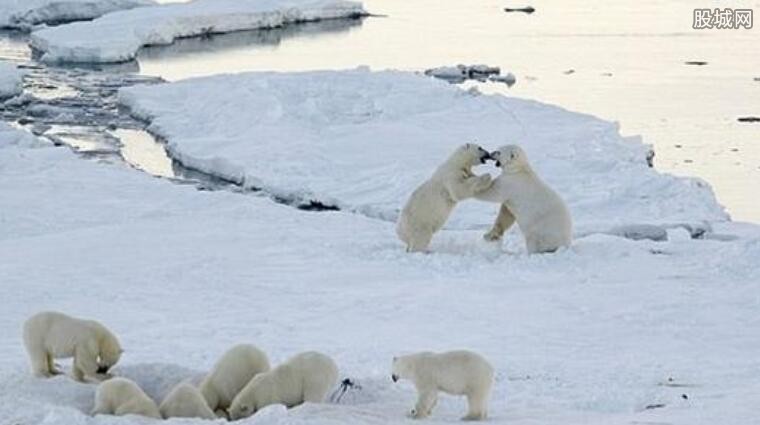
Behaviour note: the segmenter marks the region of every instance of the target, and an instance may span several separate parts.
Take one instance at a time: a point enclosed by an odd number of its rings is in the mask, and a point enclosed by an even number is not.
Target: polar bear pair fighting
[[[441,229],[458,202],[471,198],[500,204],[500,211],[491,230],[484,235],[485,240],[499,240],[516,220],[525,238],[528,253],[552,252],[571,244],[572,234],[572,221],[567,207],[559,195],[540,179],[530,165],[524,151],[517,145],[507,145],[490,154],[481,147],[474,144],[465,144],[457,149],[443,164],[439,166],[431,177],[413,192],[402,211],[397,224],[397,234],[406,245],[408,252],[426,251],[434,234]],[[485,162],[491,158],[503,172],[493,181],[488,173],[478,176],[471,171],[474,166]]]

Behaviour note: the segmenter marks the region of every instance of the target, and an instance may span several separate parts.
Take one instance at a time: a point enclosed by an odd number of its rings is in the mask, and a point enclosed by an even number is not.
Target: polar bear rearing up
[[[517,145],[506,145],[491,154],[498,167],[502,168],[502,172],[488,189],[474,196],[478,199],[501,204],[500,212],[491,230],[483,236],[487,240],[498,240],[516,220],[525,238],[528,253],[542,253],[555,251],[559,248],[569,246],[572,239],[572,220],[566,205],[559,195],[540,179],[531,167],[524,151]]]
[[[23,325],[23,338],[26,349],[29,355],[34,375],[41,377],[48,377],[63,373],[55,368],[54,358],[74,357],[73,366],[73,377],[82,383],[86,377],[102,380],[109,377],[108,370],[117,363],[120,358],[122,351],[118,340],[106,327],[96,321],[79,319],[57,312],[42,312],[30,317]]]
[[[413,192],[403,209],[398,220],[396,230],[399,237],[407,246],[407,252],[416,252],[426,250],[435,232],[441,229],[458,202],[471,197],[488,188],[491,183],[490,175],[486,174],[477,177],[472,171],[473,167],[490,159],[490,154],[480,146],[468,143],[459,147],[443,164],[439,166],[431,177]]]

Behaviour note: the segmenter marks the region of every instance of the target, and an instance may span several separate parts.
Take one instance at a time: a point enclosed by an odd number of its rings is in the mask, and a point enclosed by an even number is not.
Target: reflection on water
[[[464,63],[486,63],[516,74],[518,83],[512,88],[491,84],[481,90],[534,99],[619,122],[625,135],[640,134],[655,147],[657,169],[678,174],[699,176],[708,180],[735,219],[760,221],[760,201],[755,194],[760,184],[760,124],[736,122],[738,117],[760,115],[760,67],[760,30],[692,30],[693,0],[654,0],[619,2],[600,0],[530,1],[536,13],[503,13],[503,0],[440,1],[436,0],[363,0],[368,11],[389,17],[366,19],[360,27],[316,37],[282,37],[276,44],[254,41],[250,44],[213,45],[213,52],[204,51],[204,40],[192,40],[194,47],[184,54],[177,50],[160,55],[140,55],[141,73],[175,79],[226,72],[282,70],[345,69],[367,64],[374,69],[392,68],[418,71],[437,66]],[[730,7],[760,9],[760,0],[737,0]],[[707,61],[705,66],[685,66],[686,61]]]
[[[178,39],[171,45],[145,47],[139,51],[138,58],[143,75],[153,75],[153,70],[164,76],[179,75],[183,78],[199,75],[206,75],[236,71],[240,62],[245,62],[244,57],[250,55],[252,51],[274,51],[283,41],[298,37],[314,40],[324,40],[327,44],[332,36],[339,36],[361,26],[364,18],[328,20],[291,25],[280,28],[246,31]]]
[[[120,153],[124,160],[131,165],[152,175],[157,176],[170,178],[175,176],[173,162],[168,156],[163,145],[157,142],[153,137],[143,130],[121,129],[113,131],[113,135],[119,140],[121,146]]]

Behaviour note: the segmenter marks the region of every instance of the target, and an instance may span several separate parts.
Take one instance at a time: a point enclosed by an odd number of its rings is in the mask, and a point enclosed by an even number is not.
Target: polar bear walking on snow
[[[220,416],[226,416],[226,410],[237,395],[255,375],[271,370],[268,358],[264,352],[253,345],[245,344],[239,344],[229,349],[217,362],[212,370],[201,383],[200,390],[210,409]]]
[[[418,392],[418,400],[410,415],[416,419],[424,418],[430,415],[437,401],[439,391],[454,395],[466,395],[468,402],[468,413],[461,419],[466,420],[482,420],[486,419],[494,372],[492,367],[483,357],[471,351],[459,350],[441,353],[423,352],[394,358],[392,364],[392,379],[395,383],[400,379],[410,380],[415,386]]]
[[[148,396],[143,391],[136,383],[126,378],[118,377],[104,382],[98,385],[95,396],[95,406],[91,415],[106,414],[120,416],[133,414],[145,416],[157,419],[162,419],[155,402]]]
[[[487,174],[477,176],[472,171],[472,167],[483,163],[490,158],[490,154],[480,146],[468,143],[459,147],[443,164],[439,166],[431,177],[414,191],[402,210],[398,220],[396,229],[398,237],[407,245],[407,252],[425,251],[435,233],[442,228],[458,202],[473,197],[489,187],[491,183],[491,177]]]
[[[560,248],[570,246],[572,239],[572,221],[567,206],[558,194],[539,178],[530,165],[524,151],[516,145],[507,145],[492,153],[491,157],[496,161],[496,165],[502,169],[502,173],[494,180],[490,188],[475,195],[477,199],[501,204],[500,211],[491,230],[484,235],[485,240],[499,240],[507,230],[516,220],[525,238],[528,253],[538,253],[553,252]]]
[[[336,386],[338,375],[337,366],[331,358],[318,352],[305,352],[295,356],[268,372],[255,376],[235,398],[229,410],[230,419],[235,420],[250,416],[266,406],[274,404],[282,404],[289,408],[299,405],[305,402],[323,402],[329,390]]]
[[[207,404],[204,398],[198,389],[189,383],[184,382],[178,385],[168,394],[159,406],[159,411],[164,419],[168,419],[174,417],[212,419],[216,419],[217,417]]]
[[[100,381],[109,378],[108,370],[119,361],[122,351],[119,341],[106,327],[96,321],[79,319],[57,312],[41,312],[28,319],[23,326],[23,340],[31,362],[33,373],[40,377],[50,377],[61,373],[54,364],[54,359],[73,357],[73,376],[77,381],[84,382],[86,377]]]

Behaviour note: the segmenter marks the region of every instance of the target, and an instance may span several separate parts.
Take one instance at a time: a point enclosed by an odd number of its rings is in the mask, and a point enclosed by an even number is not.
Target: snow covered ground
[[[23,73],[14,63],[8,62],[0,61],[0,100],[15,96],[22,92]]]
[[[707,184],[701,181],[664,175],[647,166],[648,147],[637,140],[620,137],[617,124],[528,100],[475,94],[429,77],[403,72],[372,72],[366,69],[355,70],[296,73],[250,73],[208,77],[149,87],[137,86],[120,91],[120,100],[136,115],[150,122],[150,130],[166,139],[171,155],[187,166],[251,186],[263,188],[282,197],[311,199],[392,221],[413,189],[431,175],[432,171],[461,143],[475,141],[492,150],[503,144],[522,144],[536,169],[568,202],[579,234],[607,231],[618,225],[645,224],[671,225],[685,222],[692,225],[728,219]],[[449,228],[464,229],[487,226],[492,222],[497,206],[472,202],[457,207]],[[478,171],[495,174],[499,172],[491,165]]]
[[[90,22],[85,22],[41,30],[34,33],[31,42],[33,47],[42,53],[42,60],[50,62],[120,62],[133,60],[141,46],[170,44],[177,38],[236,31],[278,27],[292,23],[329,19],[355,17],[365,13],[360,2],[335,0],[196,0],[188,3],[170,4],[113,13]]]
[[[28,30],[39,24],[56,24],[73,21],[94,19],[110,12],[155,4],[152,0],[0,0],[0,28],[8,28]]]
[[[404,416],[414,402],[415,390],[408,384],[390,382],[390,356],[415,350],[473,349],[488,357],[497,370],[489,423],[500,424],[755,424],[760,365],[760,290],[760,227],[727,222],[714,224],[726,241],[691,239],[684,230],[671,230],[668,242],[637,241],[597,234],[578,239],[571,249],[555,254],[532,256],[522,255],[518,235],[510,234],[503,249],[479,240],[483,230],[444,230],[434,242],[434,255],[407,255],[394,236],[393,223],[347,212],[303,212],[254,195],[195,190],[121,166],[88,161],[2,125],[0,131],[0,296],[3,300],[0,324],[0,417],[5,424],[128,424],[152,422],[141,418],[88,417],[85,413],[92,407],[94,386],[79,384],[64,376],[44,381],[30,376],[21,340],[20,323],[35,311],[55,309],[103,321],[120,336],[126,351],[115,373],[133,378],[159,401],[176,381],[198,378],[228,346],[242,341],[258,344],[277,362],[300,350],[316,349],[335,357],[343,375],[356,379],[364,389],[349,393],[341,404],[310,405],[290,410],[270,409],[241,423],[292,424],[363,424],[410,423]],[[428,424],[456,423],[466,408],[463,399],[443,396]],[[366,151],[380,156],[394,151],[390,145],[366,144]],[[306,144],[280,148],[284,161],[292,150],[310,158]],[[656,197],[642,201],[664,211],[671,199]],[[600,125],[600,121],[563,112],[565,119]],[[538,145],[528,145],[548,170]],[[601,162],[612,156],[596,145]],[[525,102],[520,105],[538,110],[548,107]],[[292,93],[312,88],[293,84]],[[322,105],[335,118],[343,113]],[[431,141],[430,150],[449,148]],[[452,94],[441,88],[441,102]],[[437,152],[421,159],[438,160]],[[593,174],[591,166],[577,174]]]

